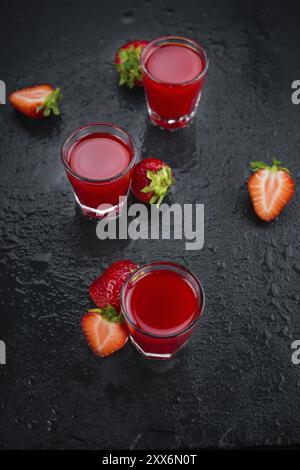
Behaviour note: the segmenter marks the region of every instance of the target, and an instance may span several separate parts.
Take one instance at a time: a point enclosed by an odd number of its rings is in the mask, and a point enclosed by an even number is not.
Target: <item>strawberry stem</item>
[[[141,192],[146,193],[153,193],[153,194],[150,200],[150,204],[156,204],[157,207],[159,207],[170,188],[170,186],[176,182],[172,176],[172,172],[170,166],[164,165],[161,169],[156,172],[151,171],[147,171],[147,177],[150,181],[150,184],[142,189]]]
[[[119,85],[123,85],[125,84],[131,89],[133,88],[136,82],[142,80],[140,65],[140,58],[142,47],[140,46],[136,47],[132,45],[126,49],[122,49],[119,51],[120,63],[116,63],[116,71],[120,74]]]
[[[36,111],[38,112],[42,110],[43,110],[43,113],[44,117],[49,117],[52,112],[55,115],[60,115],[59,104],[62,99],[63,95],[62,96],[60,88],[56,88],[54,91],[47,96],[43,104],[37,107]]]
[[[251,169],[255,172],[262,169],[273,171],[275,172],[280,171],[284,171],[289,173],[289,171],[286,167],[282,167],[281,165],[281,161],[277,160],[278,159],[273,158],[272,165],[268,165],[265,163],[261,161],[254,161],[250,163]]]
[[[89,313],[97,313],[103,317],[105,319],[110,322],[123,322],[123,318],[122,314],[117,312],[115,308],[111,305],[107,305],[107,306],[101,309],[97,308],[89,310]]]

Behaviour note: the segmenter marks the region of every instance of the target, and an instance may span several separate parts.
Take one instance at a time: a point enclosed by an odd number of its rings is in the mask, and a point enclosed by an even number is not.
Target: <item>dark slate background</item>
[[[40,82],[49,82],[63,89],[62,117],[36,123],[14,113],[9,105],[0,107],[0,141],[1,297],[0,338],[7,343],[7,366],[0,366],[0,448],[137,449],[278,446],[296,446],[300,444],[300,367],[291,363],[291,342],[300,338],[299,302],[300,244],[299,190],[290,205],[275,223],[265,224],[258,221],[252,211],[245,186],[249,160],[277,157],[290,167],[299,187],[299,130],[300,108],[291,104],[291,82],[300,78],[299,50],[300,46],[299,3],[266,1],[165,1],[133,0],[102,2],[96,0],[51,2],[6,0],[1,2],[0,31],[0,78],[6,82],[8,91]],[[100,242],[95,235],[95,223],[84,220],[76,211],[60,160],[60,147],[67,134],[81,124],[101,120],[113,121],[127,128],[137,141],[142,156],[159,156],[174,168],[177,184],[169,202],[205,203],[205,247],[199,252],[187,252],[180,241]],[[111,262],[128,257],[140,263],[156,259],[174,260],[188,265],[203,281],[207,297],[207,306],[199,327],[187,349],[172,362],[163,364],[145,361],[130,345],[107,360],[98,359],[90,353],[79,326],[80,319],[91,303],[88,297],[89,282]],[[149,124],[142,90],[130,91],[119,88],[112,63],[115,50],[126,40],[138,38],[149,39],[171,33],[189,36],[204,44],[210,58],[210,67],[202,100],[195,121],[188,129],[175,133],[165,133]]]

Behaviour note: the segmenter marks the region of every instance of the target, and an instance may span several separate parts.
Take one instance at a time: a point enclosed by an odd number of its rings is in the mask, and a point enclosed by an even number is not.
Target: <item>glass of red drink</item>
[[[194,41],[187,38],[176,36],[169,36],[157,39],[149,43],[143,50],[141,56],[141,65],[145,92],[147,105],[150,118],[153,123],[163,128],[171,130],[186,127],[194,116],[201,97],[201,94],[209,63],[206,53],[202,47]]]
[[[186,344],[193,332],[204,309],[204,291],[197,277],[184,267],[174,263],[162,261],[163,262],[153,262],[140,268],[132,274],[123,287],[121,295],[121,307],[129,332],[131,340],[140,353],[148,358],[169,359]]]
[[[93,123],[81,127],[74,131],[65,141],[62,148],[62,160],[68,178],[73,188],[75,199],[83,214],[97,218],[102,218],[110,214],[118,214],[121,208],[120,199],[127,196],[130,187],[134,166],[137,156],[137,150],[133,138],[123,129],[115,124],[107,123]]]

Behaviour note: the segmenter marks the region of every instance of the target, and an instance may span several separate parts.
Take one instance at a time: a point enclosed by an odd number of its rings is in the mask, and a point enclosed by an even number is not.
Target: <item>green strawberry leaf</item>
[[[286,167],[282,167],[281,165],[281,161],[277,160],[278,159],[273,158],[272,165],[268,165],[265,163],[261,161],[254,161],[250,163],[251,170],[255,172],[262,169],[274,171],[284,171],[289,173],[289,171]]]
[[[116,69],[120,76],[119,85],[127,85],[131,90],[135,85],[137,81],[142,81],[142,76],[140,66],[140,57],[142,49],[142,46],[135,47],[132,45],[127,48],[120,50],[119,55],[120,59],[121,59],[120,63],[116,64]]]
[[[170,187],[176,182],[172,176],[172,171],[170,167],[165,164],[161,169],[156,172],[147,171],[147,177],[150,181],[150,184],[142,189],[141,192],[146,193],[154,193],[150,200],[150,204],[155,204],[158,208],[169,191]]]
[[[103,317],[106,320],[110,322],[118,322],[122,323],[124,321],[123,318],[122,314],[117,312],[115,308],[111,305],[107,305],[107,306],[101,309],[97,308],[88,310],[91,313],[97,313]]]
[[[43,114],[45,117],[49,117],[52,113],[57,116],[60,115],[60,111],[58,106],[63,96],[61,93],[60,88],[56,88],[54,91],[47,96],[43,104],[37,107],[36,111],[38,112],[42,110],[43,110]]]

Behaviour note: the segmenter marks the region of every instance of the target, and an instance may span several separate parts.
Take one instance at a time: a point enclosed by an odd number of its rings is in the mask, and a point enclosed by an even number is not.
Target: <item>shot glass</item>
[[[194,116],[201,97],[202,90],[209,65],[208,58],[204,49],[194,41],[184,37],[176,36],[167,36],[155,40],[149,43],[143,50],[141,56],[141,66],[147,105],[148,110],[151,121],[162,128],[172,130],[186,127],[190,122]]]
[[[121,209],[121,201],[127,196],[129,191],[134,167],[137,156],[137,149],[133,139],[126,130],[112,123],[91,123],[77,129],[68,136],[62,147],[61,157],[68,179],[72,186],[76,202],[84,215],[96,218],[102,218],[110,214],[119,214]]]
[[[121,295],[121,308],[132,342],[139,352],[148,358],[161,359],[165,360],[171,358],[186,345],[195,329],[204,308],[204,292],[201,284],[197,277],[186,268],[180,265],[165,261],[157,261],[146,265],[140,268],[132,274],[123,287]]]

